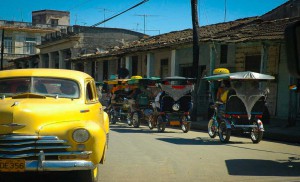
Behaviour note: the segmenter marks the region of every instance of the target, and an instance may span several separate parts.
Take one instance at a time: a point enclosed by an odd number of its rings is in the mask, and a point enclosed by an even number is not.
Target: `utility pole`
[[[1,44],[1,70],[3,70],[3,62],[4,48],[4,29],[2,29]]]
[[[194,96],[193,100],[194,102],[193,106],[194,105],[192,113],[192,120],[194,120],[194,122],[197,118],[197,110],[198,98],[197,94],[199,85],[198,73],[199,57],[199,32],[198,13],[198,0],[191,0],[192,19],[193,29],[193,68],[192,72],[196,79],[197,80],[195,86]]]

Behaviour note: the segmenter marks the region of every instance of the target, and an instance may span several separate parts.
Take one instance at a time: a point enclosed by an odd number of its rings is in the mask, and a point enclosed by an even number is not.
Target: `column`
[[[59,56],[59,69],[65,69],[66,68],[65,59],[65,52],[61,50],[59,52],[58,50]]]
[[[132,73],[132,60],[131,56],[126,56],[125,59],[125,65],[127,66],[124,66],[128,69],[129,73],[129,79],[131,74],[132,77],[133,76]]]
[[[33,62],[35,58],[31,58],[33,59],[28,60],[28,67],[31,68],[33,67]]]
[[[54,53],[50,52],[52,53],[48,53],[49,59],[49,63],[48,68],[54,68],[55,67],[54,63],[55,65],[55,58]]]
[[[216,59],[215,50],[214,52],[215,46],[212,44],[210,44],[210,59],[209,72],[210,74],[208,75],[213,75],[213,71],[215,68],[215,61],[216,63],[215,57]]]
[[[45,60],[43,59],[45,59],[42,53],[41,55],[40,53],[39,58],[40,59],[38,64],[38,68],[44,68],[44,64]]]
[[[171,69],[170,67],[171,71],[170,69],[171,73],[171,76],[176,76],[176,72],[177,74],[178,70],[176,70],[176,50],[172,50],[171,53],[171,61],[170,65],[171,63]]]
[[[210,46],[210,59],[209,64],[210,62],[209,69],[209,75],[213,75],[213,71],[215,68],[215,61],[216,63],[215,59],[216,57],[214,49],[215,49],[214,45],[212,44],[208,45]],[[216,88],[214,84],[212,83],[213,84],[208,84],[210,85],[209,92],[211,95],[212,93],[211,97],[212,95],[212,100],[217,100],[213,97],[216,95],[213,91],[216,91],[215,87]]]
[[[267,71],[267,65],[269,57],[269,53],[268,48],[269,48],[269,44],[265,43],[262,44],[261,55],[262,55],[261,58],[261,64],[260,73],[266,73]]]
[[[70,62],[71,70],[75,70],[76,64],[75,62]]]
[[[147,77],[155,76],[154,75],[154,68],[155,70],[154,65],[154,54],[152,53],[148,53],[147,56]]]
[[[98,81],[102,81],[104,79],[103,76],[103,68],[104,70],[103,65],[103,61],[98,61],[96,62],[97,66],[97,76],[96,80]]]
[[[92,63],[94,63],[89,60],[90,61],[86,62],[83,63],[84,67],[84,72],[92,76],[93,76],[92,73]]]

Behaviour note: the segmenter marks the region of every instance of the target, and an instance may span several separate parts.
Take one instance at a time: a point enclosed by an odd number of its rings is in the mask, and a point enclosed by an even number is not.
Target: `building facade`
[[[212,75],[213,69],[220,67],[228,68],[231,72],[242,71],[253,71],[267,74],[275,76],[276,80],[269,83],[270,92],[268,99],[267,107],[271,117],[281,119],[290,123],[289,120],[296,120],[300,113],[299,94],[289,91],[288,86],[295,83],[295,79],[288,74],[284,35],[285,27],[294,22],[300,20],[296,13],[288,13],[297,16],[292,16],[282,13],[282,8],[275,8],[281,11],[282,18],[273,10],[264,16],[241,19],[235,21],[200,27],[199,33],[200,37],[199,41],[200,45],[200,58],[198,68],[200,75],[199,79],[205,75]],[[135,41],[118,49],[113,49],[106,53],[102,53],[96,56],[75,58],[70,61],[75,62],[94,62],[99,65],[108,65],[108,67],[103,66],[102,72],[108,72],[113,75],[109,66],[114,67],[121,60],[124,62],[132,75],[140,75],[148,77],[153,76],[165,77],[166,76],[187,76],[192,77],[191,73],[193,60],[192,29],[174,32]],[[208,94],[209,89],[207,83],[200,81],[198,92],[198,98],[197,109],[198,117],[207,118],[207,111],[209,99]],[[281,6],[286,7],[291,4],[300,6],[295,1],[290,1]]]
[[[68,60],[79,58],[77,57],[83,57],[87,58],[103,53],[107,52],[110,48],[117,48],[125,45],[129,42],[140,39],[146,35],[140,33],[124,29],[112,28],[105,28],[77,26],[69,26],[66,32],[56,32],[56,34],[51,33],[46,35],[42,41],[41,45],[37,46],[40,50],[39,58],[38,59],[40,68],[50,68],[71,69],[76,70],[83,71],[91,75],[96,78],[104,79],[108,78],[108,74],[103,74],[103,69],[101,69],[101,65],[96,64],[88,59],[85,61],[72,62]],[[116,72],[118,65],[119,65],[119,68],[121,64],[119,60],[119,64],[117,65],[111,65],[111,67],[117,67],[111,72]]]
[[[15,60],[20,59],[29,59],[26,57],[39,54],[39,49],[35,48],[42,43],[42,37],[49,33],[54,33],[61,30],[66,28],[69,24],[69,13],[60,11],[48,10],[43,10],[41,11],[36,11],[32,12],[33,23],[29,22],[8,21],[4,20],[0,20],[0,30],[3,35],[1,41],[3,41],[3,69],[7,69],[25,67],[38,67],[38,62],[34,61],[28,62],[21,62],[15,66]],[[53,19],[57,20],[57,24],[51,23]],[[47,15],[51,12],[51,16]]]
[[[209,102],[209,88],[207,83],[200,79],[206,75],[211,75],[214,69],[220,67],[228,68],[231,72],[242,71],[253,71],[273,75],[276,79],[269,84],[270,90],[267,106],[269,112],[272,117],[288,121],[292,120],[295,121],[300,114],[300,109],[299,94],[288,90],[288,86],[295,83],[297,80],[289,75],[287,67],[287,62],[285,46],[284,33],[285,27],[291,23],[300,20],[299,13],[300,0],[289,1],[260,17],[252,17],[241,19],[235,21],[200,27],[199,31],[200,57],[198,65],[199,79],[200,81],[197,89],[197,116],[207,120],[207,110]],[[136,36],[136,40],[124,39],[120,39],[116,36],[112,36],[111,40],[118,39],[113,43],[121,43],[116,46],[111,45],[105,47],[95,46],[92,40],[86,39],[88,34],[75,35],[66,39],[57,39],[56,41],[45,43],[38,47],[41,49],[39,67],[52,67],[74,69],[84,71],[94,76],[96,80],[101,81],[108,78],[110,74],[115,74],[119,66],[124,63],[130,72],[130,76],[139,75],[146,77],[155,76],[161,77],[170,76],[183,76],[192,77],[193,50],[192,39],[193,37],[191,28],[183,31],[172,32],[156,36],[143,38]],[[96,52],[90,52],[91,49],[86,49],[83,42],[87,42],[92,45],[92,49],[96,48]],[[111,30],[106,34],[101,34],[108,36],[113,32]],[[64,53],[60,53],[61,50],[68,50]],[[69,65],[64,68],[63,63]],[[102,36],[102,39],[109,40]],[[64,57],[60,55],[69,55]]]

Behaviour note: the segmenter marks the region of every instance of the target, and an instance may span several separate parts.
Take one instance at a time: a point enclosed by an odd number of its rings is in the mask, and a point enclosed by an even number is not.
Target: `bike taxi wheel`
[[[210,119],[208,123],[208,134],[211,138],[215,138],[217,134],[217,129],[218,125],[217,127],[216,122],[214,119]]]
[[[135,128],[138,128],[140,125],[140,120],[138,112],[134,112],[132,118],[132,123]]]
[[[153,114],[149,116],[148,122],[148,126],[151,131],[154,127],[154,120],[155,118]]]
[[[163,117],[162,116],[158,116],[157,119],[157,128],[158,132],[164,132],[166,124]]]
[[[256,120],[255,122],[254,120],[253,125],[256,125],[257,127],[251,129],[250,136],[253,143],[259,143],[262,139],[263,135],[263,131],[261,131],[259,130],[259,126]]]
[[[130,110],[129,110],[126,115],[126,120],[128,125],[131,126],[133,125],[133,122],[131,116]]]
[[[225,143],[229,141],[231,133],[231,129],[227,128],[225,121],[222,121],[219,126],[219,130],[218,130],[220,141]]]
[[[186,133],[190,130],[190,126],[191,124],[188,120],[187,116],[183,116],[181,120],[181,128],[184,133]]]
[[[110,121],[112,124],[116,124],[116,121],[117,119],[115,115],[115,110],[111,110],[110,113],[109,117],[110,115]]]

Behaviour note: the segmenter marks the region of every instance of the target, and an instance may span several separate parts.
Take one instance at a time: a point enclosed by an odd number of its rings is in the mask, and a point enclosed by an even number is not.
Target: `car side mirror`
[[[289,73],[293,76],[299,78],[300,78],[300,21],[297,21],[287,26],[284,33],[286,46],[287,61]]]

